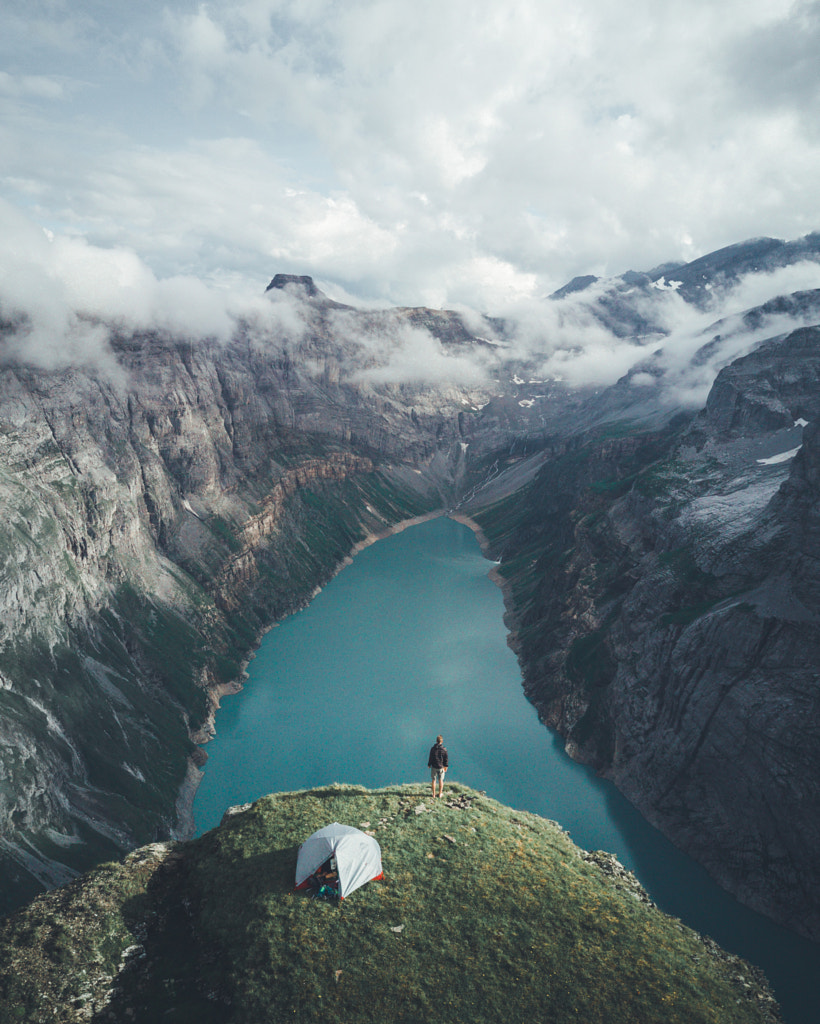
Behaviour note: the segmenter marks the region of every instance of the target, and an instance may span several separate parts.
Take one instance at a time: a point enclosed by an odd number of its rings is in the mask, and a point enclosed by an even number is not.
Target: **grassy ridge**
[[[758,987],[746,988],[754,972],[740,960],[712,956],[697,935],[645,902],[637,886],[614,880],[585,858],[555,823],[508,808],[457,784],[447,788],[452,807],[431,799],[425,786],[404,786],[372,791],[346,786],[265,797],[194,842],[151,846],[44,897],[0,926],[0,1021],[74,1021],[93,1008],[95,1021],[299,1022],[506,1022],[529,1020],[610,1024],[752,1024],[774,1021],[772,1000]],[[292,891],[297,845],[314,830],[335,819],[374,832],[382,847],[385,881],[367,884],[336,907]]]

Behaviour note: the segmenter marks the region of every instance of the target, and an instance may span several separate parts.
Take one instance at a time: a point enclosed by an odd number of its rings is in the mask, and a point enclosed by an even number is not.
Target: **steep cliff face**
[[[735,437],[760,435],[791,426],[797,418],[815,420],[820,409],[820,395],[817,390],[820,379],[820,353],[817,328],[810,327],[795,331],[783,340],[774,340],[762,345],[749,355],[737,360],[719,373],[708,398],[702,425],[708,436],[723,440]]]
[[[487,389],[401,385],[352,380],[341,366],[345,350],[326,318],[334,311],[322,303],[307,310],[302,327],[292,338],[240,332],[228,346],[149,334],[114,337],[111,364],[105,372],[90,367],[51,371],[11,363],[0,369],[0,536],[4,584],[0,595],[0,855],[10,884],[2,890],[7,907],[107,855],[185,829],[191,766],[202,754],[192,741],[207,738],[215,702],[241,675],[241,661],[265,627],[306,601],[366,534],[440,506],[454,493],[469,442],[481,443],[480,416],[464,414],[484,403]],[[441,332],[453,329],[448,315]]]
[[[546,721],[565,735],[569,751],[609,775],[644,814],[705,865],[715,877],[747,903],[816,938],[820,935],[820,873],[814,853],[820,834],[820,589],[816,554],[820,431],[794,421],[820,414],[820,330],[812,328],[767,345],[719,374],[705,412],[691,426],[615,440],[590,435],[545,467],[518,513],[503,506],[479,517],[505,563],[527,691]]]

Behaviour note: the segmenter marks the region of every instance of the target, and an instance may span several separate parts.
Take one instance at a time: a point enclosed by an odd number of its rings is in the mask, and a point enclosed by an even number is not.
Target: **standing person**
[[[431,774],[432,796],[436,798],[436,783],[438,780],[439,786],[438,798],[442,798],[443,794],[444,778],[448,768],[448,754],[447,750],[443,745],[443,737],[437,736],[435,745],[431,748],[428,759],[428,765],[431,769]]]

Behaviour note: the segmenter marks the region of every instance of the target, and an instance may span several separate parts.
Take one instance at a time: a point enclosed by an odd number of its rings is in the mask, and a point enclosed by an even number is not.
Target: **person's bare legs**
[[[442,773],[439,780],[439,790],[438,797],[441,798],[443,797],[443,793],[444,781],[445,773]],[[435,797],[435,783],[433,784],[434,792]]]
[[[432,791],[432,796],[435,800],[436,796],[436,782],[435,775],[433,775],[431,783]]]

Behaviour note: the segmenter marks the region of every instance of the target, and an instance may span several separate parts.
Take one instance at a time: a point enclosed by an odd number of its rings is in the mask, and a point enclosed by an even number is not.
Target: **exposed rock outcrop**
[[[755,436],[791,426],[797,418],[815,421],[820,411],[820,397],[817,386],[820,375],[820,352],[816,328],[805,328],[791,334],[786,341],[779,340],[766,343],[750,355],[736,361],[719,374],[709,394],[704,417],[704,427],[708,435],[720,439]]]

